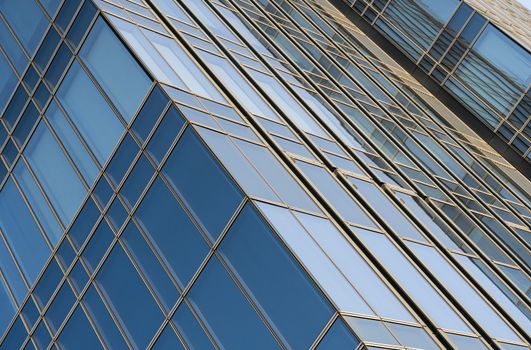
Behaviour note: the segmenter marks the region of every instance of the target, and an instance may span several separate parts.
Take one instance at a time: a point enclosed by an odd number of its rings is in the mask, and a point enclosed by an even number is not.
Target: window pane
[[[179,350],[184,349],[179,339],[175,333],[169,323],[164,329],[157,340],[154,345],[151,349],[156,350]]]
[[[90,156],[87,150],[73,130],[72,127],[55,101],[53,99],[46,112],[47,119],[76,166],[89,186],[92,185],[99,171],[94,160]]]
[[[0,193],[0,225],[2,232],[19,263],[24,274],[30,285],[34,282],[43,266],[50,254],[50,250],[29,211],[13,181],[10,178],[5,184]]]
[[[271,334],[256,313],[217,258],[213,257],[207,265],[190,291],[188,297],[208,329],[223,348],[232,350],[263,349],[271,350],[280,348]]]
[[[338,317],[316,348],[318,350],[328,350],[351,349],[355,349],[359,345],[359,341],[352,333],[347,327],[342,319]]]
[[[203,237],[160,178],[157,178],[154,182],[136,211],[135,216],[168,267],[182,287],[186,286],[208,252],[208,247]]]
[[[214,349],[214,347],[197,320],[192,313],[187,303],[182,301],[172,318],[172,321],[176,326],[187,346],[192,350],[207,350]]]
[[[332,309],[322,294],[281,244],[251,205],[247,204],[243,209],[231,227],[219,249],[239,278],[243,285],[272,325],[285,341],[290,348],[308,348],[328,321],[332,315]]]
[[[242,194],[218,163],[211,155],[193,131],[188,128],[169,157],[163,169],[164,174],[168,176],[173,186],[196,218],[204,227],[213,241],[218,237],[242,199]]]
[[[15,167],[14,172],[17,181],[37,218],[49,240],[54,246],[62,236],[63,230],[59,223],[57,218],[53,214],[43,195],[29,171],[26,165],[23,161],[19,161]]]
[[[95,350],[103,348],[93,329],[81,307],[79,305],[72,315],[65,327],[62,331],[56,343],[63,349]],[[83,337],[79,337],[82,333]]]
[[[34,0],[5,0],[0,3],[0,10],[13,30],[19,37],[19,39],[31,57],[38,43],[43,35],[48,24],[47,18]]]
[[[52,134],[45,124],[42,121],[33,135],[24,152],[25,156],[64,225],[67,226],[83,200],[87,192],[79,177],[69,162]]]
[[[74,62],[58,90],[57,95],[74,124],[93,152],[100,163],[104,164],[112,151],[124,129],[123,126],[102,96],[84,71],[78,63]]]
[[[3,334],[6,328],[9,324],[15,314],[17,307],[11,298],[8,293],[7,288],[3,281],[0,280],[0,334]]]
[[[146,287],[125,253],[118,243],[113,249],[96,277],[96,281],[106,298],[117,315],[123,327],[125,332],[138,349],[145,349],[163,320],[163,315],[152,296]]]
[[[110,98],[127,122],[131,120],[151,85],[151,81],[147,75],[135,59],[105,21],[100,17],[96,21],[81,50],[80,55],[105,92]]]

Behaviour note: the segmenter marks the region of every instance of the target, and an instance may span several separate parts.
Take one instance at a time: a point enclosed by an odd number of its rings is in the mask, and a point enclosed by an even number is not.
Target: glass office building
[[[529,175],[516,169],[379,46],[328,0],[0,0],[0,349],[265,349],[366,350],[404,349],[527,350],[531,342],[530,220],[531,216]],[[424,56],[454,11],[438,2],[420,1],[425,7],[416,17],[424,30],[414,37]],[[478,85],[477,95],[500,93],[467,74],[483,57],[471,55],[446,80]],[[495,96],[499,114],[507,115],[509,102],[524,101],[514,81],[503,80],[496,70],[479,78],[516,88]],[[405,32],[411,28],[403,14],[405,1],[396,0],[385,7]],[[529,62],[511,64],[507,73],[529,85]],[[441,16],[439,25],[421,21],[430,6]],[[484,49],[488,50],[488,36],[499,34],[483,23]],[[378,8],[384,1],[357,2]]]
[[[525,165],[531,161],[531,94],[529,90],[531,82],[531,38],[529,26],[531,13],[515,0],[422,0],[418,1],[410,0],[340,0],[336,1],[351,6],[352,10],[362,17],[420,68],[461,103],[525,160]]]

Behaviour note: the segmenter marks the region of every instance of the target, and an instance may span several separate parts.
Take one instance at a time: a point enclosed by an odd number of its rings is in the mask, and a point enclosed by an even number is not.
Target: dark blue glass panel
[[[40,0],[40,2],[43,6],[46,11],[51,18],[53,18],[61,2],[61,0]]]
[[[130,338],[137,348],[145,349],[164,319],[161,311],[121,247],[118,243],[113,249],[106,262],[96,276],[96,280],[107,300],[111,304],[113,309],[117,314],[120,321],[128,337]]]
[[[103,348],[84,312],[80,306],[78,306],[60,334],[58,338],[57,343],[60,347],[65,349],[88,350],[92,350],[103,349]],[[80,336],[81,333],[84,336]]]
[[[191,278],[208,252],[208,247],[204,239],[161,179],[157,178],[154,182],[136,211],[135,216],[152,243],[180,285],[183,289]]]
[[[122,239],[139,268],[145,276],[148,281],[165,307],[167,312],[175,304],[180,294],[161,264],[142,235],[138,230],[133,222],[130,222],[125,229],[121,236]]]
[[[52,61],[46,73],[44,78],[46,82],[50,85],[53,90],[63,74],[72,56],[71,52],[67,45],[64,42],[60,47],[58,51]]]
[[[80,0],[65,0],[55,20],[56,25],[60,28],[60,30],[64,32],[67,28],[71,21],[76,11],[80,4]]]
[[[18,260],[25,276],[31,285],[36,279],[46,260],[50,254],[50,250],[43,236],[39,230],[20,194],[13,180],[9,179],[5,184],[0,193],[0,225],[2,232],[15,256]]]
[[[96,22],[84,43],[79,55],[87,65],[89,69],[103,89],[117,108],[125,120],[129,122],[135,114],[151,84],[151,80],[128,50],[103,19],[100,17]]]
[[[66,38],[69,43],[76,49],[80,42],[88,28],[96,13],[96,9],[92,1],[85,1],[82,6],[71,28],[70,28]]]
[[[141,142],[144,142],[164,109],[169,101],[167,97],[157,83],[157,85],[153,89],[145,103],[142,107],[132,126],[132,129],[135,135],[139,138]]]
[[[38,348],[42,349],[46,349],[50,343],[51,341],[51,336],[49,332],[46,327],[45,323],[42,320],[37,327],[33,335],[33,338]]]
[[[184,301],[178,308],[172,318],[172,320],[189,349],[200,350],[207,350],[214,349],[214,347],[197,320],[192,313],[188,305]]]
[[[59,266],[56,261],[52,259],[49,264],[42,276],[39,280],[35,288],[33,293],[37,303],[40,309],[43,309],[50,299],[53,293],[56,289],[59,283],[63,276],[63,274]]]
[[[65,238],[61,243],[56,253],[56,257],[62,265],[65,271],[71,264],[76,256],[74,251],[71,245],[67,239]]]
[[[164,174],[168,176],[173,186],[191,211],[200,223],[206,230],[212,240],[216,240],[242,200],[243,195],[224,171],[192,130],[188,128],[169,157],[163,169]]]
[[[39,79],[39,76],[36,71],[31,64],[28,68],[23,78],[23,81],[26,86],[31,93],[35,87],[35,86]]]
[[[101,335],[105,343],[109,349],[126,349],[127,347],[126,343],[117,326],[103,302],[95,287],[91,285],[87,291],[83,298],[83,303],[86,307],[90,316],[95,323],[97,328]]]
[[[12,129],[16,122],[29,97],[26,91],[23,86],[24,85],[19,85],[8,106],[4,113],[3,118],[7,125],[9,129]]]
[[[261,349],[280,349],[274,338],[227,272],[216,257],[213,257],[203,271],[188,294],[188,299],[197,311],[205,325],[219,342],[221,347],[234,350]]]
[[[23,317],[30,329],[34,326],[39,316],[39,312],[32,298],[29,298],[23,308],[21,313]],[[2,291],[0,287],[0,294],[1,295]],[[3,302],[8,302],[8,301],[4,299]],[[0,309],[3,306],[5,305],[0,305]],[[1,330],[0,330],[1,333],[3,331]],[[0,296],[0,300],[1,300],[1,296]]]
[[[107,205],[114,192],[110,185],[104,176],[101,176],[97,182],[93,190],[93,194],[97,201],[101,206],[104,209]]]
[[[360,342],[356,338],[345,324],[341,318],[338,318],[327,332],[323,338],[320,342],[316,349],[319,350],[327,350],[350,349],[356,349]]]
[[[28,335],[23,323],[20,317],[17,318],[15,322],[7,334],[0,346],[0,350],[6,350],[19,349],[24,341]]]
[[[13,137],[19,146],[22,146],[26,140],[30,132],[34,126],[39,116],[39,113],[34,105],[31,101],[27,106],[18,123],[13,132]]]
[[[20,40],[30,56],[33,54],[45,30],[49,23],[46,17],[34,0],[5,0],[0,3],[0,10],[13,30],[18,35]]]
[[[97,228],[94,233],[82,254],[83,259],[87,264],[88,270],[92,272],[96,267],[109,247],[111,243],[114,238],[114,234],[105,220],[102,220]]]
[[[43,72],[47,65],[60,40],[59,34],[57,32],[52,26],[48,32],[35,56],[34,62],[39,69]]]
[[[83,206],[79,214],[69,230],[69,236],[71,237],[74,244],[77,249],[81,247],[96,221],[100,215],[100,212],[93,200],[89,197]]]
[[[162,332],[156,342],[152,348],[154,350],[179,350],[184,349],[179,339],[175,333],[170,325],[167,325]]]
[[[36,103],[40,110],[42,110],[45,108],[46,104],[50,98],[51,94],[46,85],[43,81],[39,84],[39,85],[34,94],[34,99]]]
[[[46,312],[45,317],[52,332],[56,333],[64,320],[66,316],[73,306],[75,301],[75,297],[68,283],[69,282],[65,282],[55,296],[49,307]]]
[[[124,138],[119,145],[117,150],[113,156],[107,167],[106,172],[108,174],[115,186],[117,186],[121,181],[126,172],[131,165],[135,157],[139,151],[139,148],[136,143],[130,135],[126,133]]]
[[[123,131],[124,127],[83,69],[76,60],[71,67],[58,90],[57,95],[60,101],[63,105],[68,115],[97,158],[100,164],[104,164],[113,150]]]
[[[179,112],[172,106],[166,113],[157,128],[147,146],[148,153],[159,163],[160,163],[178,134],[184,124],[184,120]]]
[[[83,289],[87,283],[88,281],[88,276],[82,264],[81,260],[78,260],[75,264],[71,271],[69,275],[69,278],[73,283],[74,288],[77,294],[80,294]]]
[[[78,175],[68,160],[54,137],[44,122],[41,122],[34,133],[24,151],[25,156],[63,224],[67,226],[83,201],[87,191]]]
[[[132,208],[137,201],[140,195],[147,185],[149,181],[153,175],[155,171],[153,167],[146,157],[142,154],[133,168],[129,174],[123,186],[120,190],[120,194],[124,197],[126,203]]]
[[[106,214],[111,223],[116,230],[117,232],[121,227],[126,219],[128,214],[121,202],[117,197],[113,201]]]
[[[333,310],[322,294],[299,266],[252,206],[248,204],[243,209],[229,230],[219,249],[241,281],[243,285],[272,325],[285,341],[288,348],[309,348],[333,314]]]

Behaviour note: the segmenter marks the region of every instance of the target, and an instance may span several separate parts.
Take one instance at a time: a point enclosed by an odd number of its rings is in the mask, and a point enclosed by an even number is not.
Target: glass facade
[[[528,165],[531,160],[530,86],[531,80],[531,59],[528,27],[530,12],[516,1],[482,0],[446,0],[442,1],[423,0],[419,1],[405,0],[368,1],[364,0],[339,0],[349,6],[366,20],[436,82],[451,93],[454,97],[524,158],[524,164]]]
[[[317,0],[0,0],[0,349],[314,349],[318,350],[449,349],[528,349],[531,343],[530,263],[531,227],[530,182],[450,111],[329,2]],[[471,10],[459,20],[475,26],[477,38],[451,76],[479,96],[487,95],[496,113],[505,114],[529,84],[527,51],[511,51],[513,42]],[[456,1],[374,1],[370,4],[389,16],[378,19],[407,33],[423,31],[407,47],[403,36],[396,35],[413,54],[425,55],[466,5]],[[475,60],[489,60],[496,68],[489,77],[470,74],[479,68]],[[515,87],[495,91],[482,78]],[[505,56],[492,49],[493,42],[507,51]],[[415,11],[416,22],[404,15]]]

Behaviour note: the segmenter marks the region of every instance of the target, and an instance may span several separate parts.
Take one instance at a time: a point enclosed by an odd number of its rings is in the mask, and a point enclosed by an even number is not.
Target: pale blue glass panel
[[[139,64],[112,30],[101,17],[95,23],[82,48],[79,54],[87,65],[93,75],[127,122],[131,120],[148,90],[151,84],[151,80]]]
[[[329,257],[325,253],[296,219],[287,209],[263,203],[257,202],[260,209],[271,223],[275,229],[312,275],[340,310],[345,311],[371,315],[375,314],[357,292],[355,286],[348,281],[343,274]]]
[[[22,190],[45,233],[54,246],[62,235],[63,230],[48,204],[47,204],[43,195],[39,189],[34,179],[30,173],[25,163],[21,161],[19,161],[14,170],[15,176]]]
[[[29,284],[32,284],[36,279],[45,262],[50,254],[50,250],[36,224],[21,196],[13,180],[9,179],[5,184],[0,193],[0,228],[19,264]]]
[[[28,290],[20,273],[18,269],[3,240],[0,243],[0,268],[6,281],[10,288],[14,296],[16,303],[21,304],[25,298]]]
[[[4,0],[0,2],[0,10],[13,30],[18,35],[20,40],[29,54],[32,55],[36,48],[39,41],[43,35],[49,22],[42,11],[34,0]]]
[[[79,177],[61,149],[59,145],[45,124],[42,121],[37,128],[26,148],[24,154],[50,201],[64,225],[67,226],[80,205],[87,192]]]
[[[105,163],[124,129],[123,125],[119,120],[80,65],[75,60],[57,92],[57,96],[76,127],[91,149],[97,159],[101,165]]]
[[[94,160],[90,156],[87,150],[79,138],[75,133],[70,124],[56,102],[52,100],[45,114],[53,129],[73,161],[89,187],[92,185],[99,172],[98,168]]]
[[[10,296],[9,296],[7,288],[4,282],[0,279],[0,334],[3,334],[6,328],[9,324],[16,311],[17,308]]]

